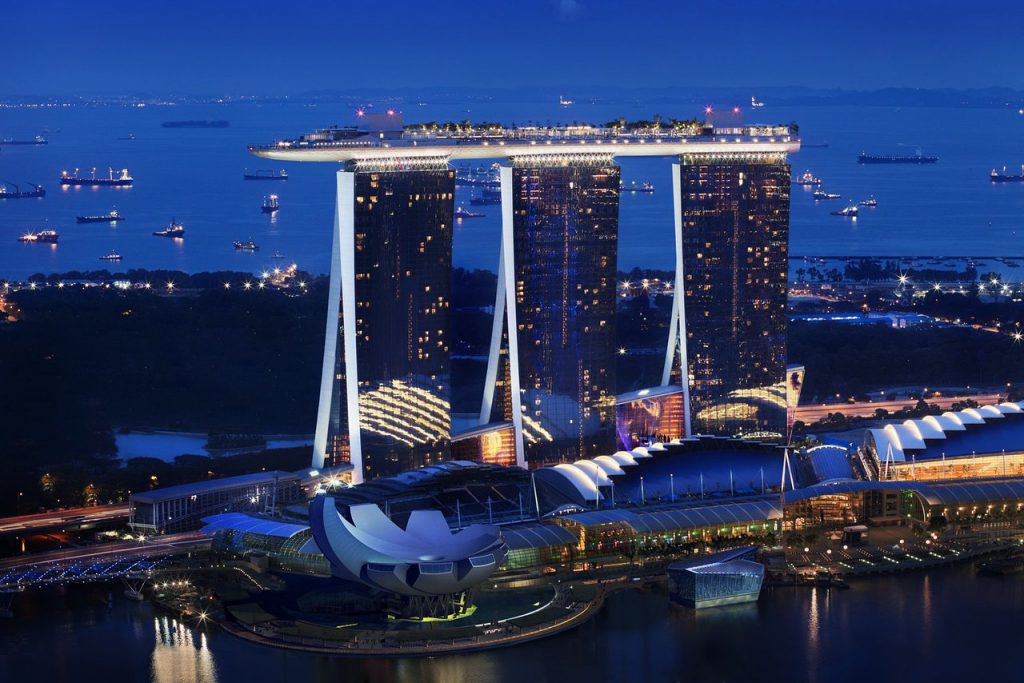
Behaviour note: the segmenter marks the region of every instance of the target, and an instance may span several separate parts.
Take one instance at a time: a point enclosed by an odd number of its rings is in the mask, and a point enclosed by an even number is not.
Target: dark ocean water
[[[1024,653],[1019,646],[1019,614],[1024,602],[1024,578],[990,579],[975,576],[970,564],[928,573],[894,575],[856,582],[850,591],[787,588],[764,592],[758,603],[696,612],[671,605],[665,593],[630,590],[612,595],[602,613],[575,631],[516,647],[469,655],[410,659],[345,659],[274,649],[247,643],[214,629],[203,631],[182,625],[146,604],[130,602],[113,586],[113,602],[107,606],[107,587],[98,586],[15,596],[15,618],[0,622],[0,681],[119,681],[169,683],[248,681],[414,682],[555,681],[681,681],[686,683],[775,681],[825,683],[852,681],[1019,681],[1024,667]]]
[[[37,273],[105,267],[99,257],[115,249],[125,257],[118,268],[172,268],[192,272],[227,269],[257,272],[275,265],[270,254],[279,250],[310,272],[326,272],[333,214],[333,164],[274,164],[251,157],[245,147],[328,125],[351,123],[351,110],[344,106],[236,104],[131,108],[0,109],[0,137],[28,138],[43,132],[50,145],[0,149],[0,180],[41,182],[49,193],[43,200],[0,200],[0,277],[17,278]],[[790,251],[798,255],[1024,255],[1024,184],[992,185],[987,176],[992,167],[1024,163],[1024,118],[1011,109],[836,107],[776,108],[769,105],[747,116],[750,122],[799,122],[804,142],[830,144],[827,148],[806,148],[792,158],[794,175],[808,168],[825,180],[825,189],[843,194],[843,200],[815,205],[807,189],[793,187]],[[653,181],[657,192],[622,196],[619,267],[672,268],[672,207],[669,158],[622,159],[624,181]],[[700,113],[693,105],[578,103],[566,109],[550,102],[485,102],[463,105],[404,104],[405,121],[464,119],[552,123],[576,120],[602,123],[618,116],[687,118]],[[494,269],[500,218],[496,207],[485,207],[486,218],[467,220],[455,229],[455,265]],[[104,174],[108,166],[129,168],[136,181],[132,189],[86,188],[63,190],[56,183],[61,170],[98,168]],[[913,153],[917,148],[941,158],[935,166],[862,166],[855,163],[858,152]],[[863,211],[858,221],[827,215],[830,209],[874,194],[880,207]],[[15,242],[20,233],[52,227],[61,233],[59,246],[28,245]],[[288,167],[288,182],[243,182],[243,169]],[[230,119],[228,129],[164,129],[163,120]],[[104,213],[116,206],[128,219],[114,227],[104,224],[76,225],[75,215]],[[187,226],[182,242],[152,237],[174,217]],[[282,207],[275,220],[260,212],[261,197],[270,191],[280,194]],[[262,248],[256,253],[235,252],[231,242],[253,238]],[[456,199],[468,204],[468,190]],[[117,140],[132,133],[136,140]]]

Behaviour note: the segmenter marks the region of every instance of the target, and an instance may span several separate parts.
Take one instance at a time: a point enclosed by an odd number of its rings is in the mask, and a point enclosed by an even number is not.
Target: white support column
[[[503,276],[505,299],[504,305],[508,334],[508,351],[511,401],[517,466],[527,468],[522,423],[522,405],[520,389],[520,373],[518,351],[518,333],[516,308],[514,234],[513,183],[512,168],[508,166],[500,166],[500,172],[502,228],[501,239],[501,264],[500,269]]]
[[[681,385],[683,390],[684,414],[684,434],[688,437],[692,435],[690,394],[686,335],[685,296],[685,279],[683,253],[682,190],[681,186],[681,166],[676,162],[673,166],[673,203],[675,242],[676,272],[669,336],[661,385],[669,385],[676,349],[681,370]]]
[[[340,232],[341,201],[340,190],[336,198],[336,212],[332,234],[331,260],[325,338],[317,419],[314,437],[311,467],[315,469],[323,468],[326,456],[331,415],[331,406],[336,368],[336,359],[340,320],[339,311],[341,296],[341,256],[342,244]]]
[[[492,325],[492,333],[479,422],[482,425],[490,422],[498,371],[500,364],[500,351],[502,339],[503,325],[506,318],[506,296],[504,258],[504,251],[503,246],[499,246],[497,286]]]
[[[363,468],[361,444],[360,415],[358,388],[358,368],[356,324],[355,269],[355,250],[354,246],[355,222],[354,172],[340,171],[337,175],[338,180],[337,187],[339,226],[339,236],[342,247],[340,253],[341,298],[343,317],[346,390],[350,454],[352,468],[352,484],[358,484],[363,482]]]

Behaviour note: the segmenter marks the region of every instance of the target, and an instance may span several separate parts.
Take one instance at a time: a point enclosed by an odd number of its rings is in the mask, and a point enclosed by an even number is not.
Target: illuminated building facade
[[[520,464],[531,466],[604,454],[615,450],[615,306],[620,172],[609,154],[514,156],[512,166],[501,170],[503,198],[503,237],[497,311],[481,419],[505,417],[509,403],[523,453]]]
[[[317,430],[314,443],[314,466],[351,461],[356,482],[406,471],[448,459],[450,448],[450,416],[449,321],[455,176],[443,156],[400,163],[351,161],[346,171],[339,172],[328,324]]]
[[[636,391],[618,396],[616,403],[617,448],[628,451],[651,442],[668,442],[685,436],[684,392],[682,387],[670,385]]]
[[[509,467],[516,465],[515,431],[512,422],[494,422],[452,435],[451,452],[451,460],[476,462]]]
[[[787,431],[786,314],[790,171],[785,152],[770,151],[737,153],[723,152],[683,154],[674,168],[677,264],[677,291],[664,377],[667,385],[674,368],[686,368],[688,395],[688,422],[691,433],[783,441]]]

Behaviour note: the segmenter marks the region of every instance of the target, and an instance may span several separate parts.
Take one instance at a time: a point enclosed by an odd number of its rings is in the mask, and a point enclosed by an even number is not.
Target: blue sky
[[[13,0],[5,4],[0,50],[3,66],[0,95],[118,93],[297,94],[313,90],[455,86],[589,86],[685,87],[802,86],[864,89],[893,86],[962,88],[996,86],[1024,88],[1019,41],[1024,32],[1024,3],[1007,1],[963,3],[946,0],[816,0],[611,2],[607,0],[331,0],[223,0],[58,0]]]

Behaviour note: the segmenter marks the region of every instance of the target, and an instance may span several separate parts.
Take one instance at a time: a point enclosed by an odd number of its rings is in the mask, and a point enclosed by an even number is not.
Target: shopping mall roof
[[[269,485],[281,480],[290,481],[301,478],[299,474],[283,471],[266,471],[229,477],[207,480],[186,484],[161,488],[132,494],[132,503],[156,503],[188,497],[192,495],[199,495],[263,484]],[[304,469],[301,474],[306,474]]]
[[[782,513],[776,498],[760,498],[741,502],[699,506],[664,507],[653,509],[634,508],[630,509],[621,508],[591,511],[567,515],[561,518],[586,527],[607,524],[625,524],[638,533],[656,533],[755,522],[782,518]]]
[[[510,550],[525,549],[533,549],[554,546],[574,545],[579,541],[572,532],[560,526],[552,524],[516,524],[507,526],[501,528],[501,532],[506,544]]]
[[[909,461],[912,456],[919,459],[962,456],[972,454],[998,453],[1004,450],[1024,450],[1024,403],[1005,402],[1000,404],[947,412],[940,415],[906,420],[901,423],[891,423],[882,428],[869,429],[865,434],[865,444],[874,450],[879,460],[884,461],[891,452],[893,462]]]

